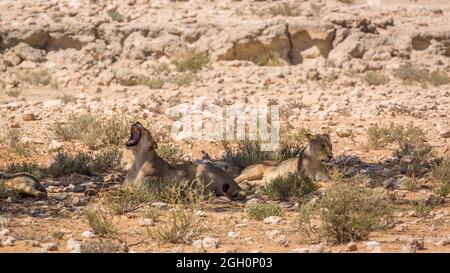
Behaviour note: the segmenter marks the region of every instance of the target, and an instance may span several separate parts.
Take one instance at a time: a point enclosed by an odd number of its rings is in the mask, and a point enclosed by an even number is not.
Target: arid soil
[[[427,215],[420,217],[411,205],[412,201],[424,202],[437,196],[433,189],[436,182],[428,171],[423,172],[414,191],[404,189],[405,175],[395,165],[394,146],[376,149],[368,147],[368,129],[371,125],[410,124],[422,128],[437,158],[450,156],[450,85],[442,79],[450,75],[450,3],[446,0],[298,1],[161,1],[142,0],[110,1],[80,0],[66,1],[0,0],[0,171],[6,171],[13,163],[32,162],[45,169],[52,163],[58,151],[95,153],[99,149],[91,149],[78,140],[62,140],[54,131],[54,123],[70,121],[76,115],[89,114],[103,120],[118,117],[147,124],[160,144],[170,144],[183,151],[182,159],[193,161],[201,159],[201,150],[207,151],[213,159],[221,160],[224,152],[222,143],[202,140],[176,140],[171,137],[170,129],[175,119],[170,113],[173,108],[183,103],[192,108],[196,97],[204,97],[206,101],[222,106],[238,103],[249,105],[279,104],[281,124],[298,130],[305,128],[314,133],[330,133],[335,158],[344,156],[360,158],[358,172],[369,177],[379,189],[394,198],[395,222],[388,230],[371,232],[367,239],[356,241],[356,246],[330,243],[324,238],[307,242],[296,228],[298,202],[270,200],[249,190],[246,201],[234,201],[221,197],[200,205],[196,213],[210,228],[189,243],[162,243],[148,235],[148,230],[169,223],[171,204],[153,204],[163,213],[153,225],[142,224],[144,207],[113,218],[116,234],[108,239],[93,233],[83,211],[89,203],[95,203],[111,189],[120,186],[132,161],[132,154],[125,149],[126,135],[117,147],[123,152],[123,168],[94,174],[43,178],[42,182],[49,194],[48,200],[0,196],[0,252],[77,252],[72,244],[92,242],[98,247],[97,251],[160,252],[450,252],[450,198],[446,197],[433,202]],[[281,205],[285,213],[281,220],[272,224],[250,218],[244,210],[247,200],[260,199]],[[208,61],[199,68],[182,68],[176,63],[191,52],[202,52]],[[408,68],[439,73],[440,78],[414,79],[398,76],[398,70]],[[10,129],[16,129],[29,152],[21,153],[13,149],[5,136]],[[93,191],[75,191],[72,185],[84,184]],[[319,182],[317,197],[332,183]],[[423,240],[424,247],[412,247],[412,239]],[[369,73],[383,78],[380,83],[369,77]]]

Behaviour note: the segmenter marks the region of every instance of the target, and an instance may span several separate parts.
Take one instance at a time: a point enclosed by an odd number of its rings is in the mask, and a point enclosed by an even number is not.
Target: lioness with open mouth
[[[181,181],[185,179],[192,180],[197,178],[205,184],[206,190],[212,191],[217,195],[227,195],[228,197],[242,199],[246,197],[234,179],[221,169],[211,164],[171,164],[167,162],[158,155],[156,151],[158,147],[156,142],[148,130],[140,123],[137,122],[132,125],[130,138],[126,144],[127,149],[131,150],[134,156],[134,161],[125,179],[125,183],[150,183],[159,179],[166,181]]]

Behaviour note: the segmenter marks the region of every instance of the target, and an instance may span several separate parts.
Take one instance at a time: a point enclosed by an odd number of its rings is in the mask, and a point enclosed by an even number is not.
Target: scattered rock
[[[357,244],[355,242],[351,242],[347,244],[345,250],[347,251],[351,251],[351,252],[359,250],[358,249]]]
[[[16,239],[15,238],[11,236],[7,236],[7,237],[2,243],[3,246],[14,246],[15,244]]]
[[[35,115],[32,113],[26,113],[28,114],[24,114],[22,118],[23,118],[24,121],[35,121],[37,119]]]
[[[436,195],[431,195],[426,199],[425,204],[429,206],[435,206],[444,203],[444,198],[442,196]]]
[[[84,231],[81,235],[82,237],[87,238],[91,238],[95,237],[95,235],[92,231],[86,230],[88,231]]]
[[[4,228],[0,231],[0,235],[4,236],[8,236],[10,234],[10,230],[8,228]]]
[[[413,239],[409,242],[410,244],[415,246],[417,250],[424,250],[425,248],[425,240],[422,238],[418,239]]]
[[[139,222],[139,226],[144,227],[150,226],[154,226],[155,222],[154,219],[149,218],[145,218],[143,219]]]
[[[321,244],[317,244],[319,245],[312,245],[309,249],[309,253],[323,253],[325,251],[325,247]]]
[[[150,204],[152,205],[151,206],[162,209],[167,207],[167,204],[163,202],[154,202]]]
[[[269,224],[275,225],[280,223],[281,220],[282,222],[282,218],[278,216],[268,216],[270,217],[266,217],[263,221],[264,223]]]
[[[80,242],[72,238],[70,238],[67,242],[67,250],[71,251],[73,253],[81,253],[81,246]]]
[[[231,231],[230,232],[229,231],[227,235],[229,238],[238,239],[240,237],[239,233],[238,233]]]
[[[281,234],[282,233],[278,230],[270,230],[272,231],[268,231],[267,230],[266,235],[269,240],[271,240],[275,237]]]
[[[291,253],[309,253],[309,249],[307,248],[295,248],[297,249],[293,249],[292,248]]]
[[[205,249],[218,248],[219,244],[220,244],[220,240],[212,237],[206,236],[208,237],[202,238],[204,239],[195,240],[192,245],[193,245],[194,248],[199,249]]]
[[[54,242],[51,242],[47,243],[41,244],[42,249],[45,251],[57,251],[58,249],[58,244]]]
[[[368,242],[364,242],[364,243],[367,249],[368,248],[377,248],[381,247],[381,244],[379,242],[375,241],[366,241]]]
[[[284,235],[281,235],[275,238],[275,242],[281,246],[285,246],[284,247],[288,246],[289,241],[286,235],[282,234]]]

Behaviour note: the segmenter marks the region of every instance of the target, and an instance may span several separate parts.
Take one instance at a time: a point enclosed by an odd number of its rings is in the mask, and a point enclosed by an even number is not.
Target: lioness
[[[167,162],[158,155],[156,151],[158,147],[156,142],[148,131],[141,123],[137,122],[131,126],[131,134],[130,138],[126,144],[127,149],[131,150],[135,159],[125,179],[125,183],[150,183],[158,179],[165,181],[181,181],[186,179],[191,180],[197,178],[205,184],[206,190],[212,191],[217,195],[226,195],[233,198],[244,198],[245,196],[236,182],[225,172],[221,169],[210,164],[171,164]]]
[[[266,183],[279,176],[284,176],[293,173],[300,173],[303,171],[311,180],[316,181],[320,180],[327,181],[330,179],[326,166],[327,163],[329,163],[333,156],[332,151],[332,146],[329,134],[317,134],[315,135],[307,134],[309,144],[300,152],[298,156],[278,163],[274,161],[263,161],[262,163],[251,165],[245,168],[238,177],[234,178],[236,182],[239,183],[245,180],[249,181],[262,179],[264,183]]]

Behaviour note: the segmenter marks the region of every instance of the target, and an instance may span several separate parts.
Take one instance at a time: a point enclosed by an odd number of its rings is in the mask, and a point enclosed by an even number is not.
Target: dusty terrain
[[[12,163],[33,162],[44,168],[51,164],[59,150],[96,152],[77,140],[63,141],[52,129],[55,123],[68,121],[74,116],[88,113],[101,119],[120,117],[149,124],[160,143],[170,143],[183,150],[183,160],[199,160],[203,148],[215,159],[222,159],[223,148],[220,142],[196,141],[176,141],[170,138],[169,130],[174,120],[169,114],[172,107],[185,103],[192,106],[194,97],[201,96],[218,105],[271,103],[280,105],[281,122],[297,129],[306,128],[315,133],[330,132],[335,157],[354,156],[361,160],[360,172],[380,182],[379,188],[395,196],[395,224],[387,230],[371,232],[367,239],[356,242],[356,250],[344,244],[332,244],[324,240],[305,242],[295,228],[298,204],[266,199],[250,191],[247,199],[260,199],[279,204],[285,210],[282,220],[275,224],[250,219],[244,210],[246,202],[217,198],[199,207],[201,216],[211,228],[196,239],[212,237],[212,245],[158,243],[147,235],[147,227],[141,225],[143,208],[113,218],[117,233],[112,239],[103,239],[93,234],[82,209],[122,183],[133,156],[122,146],[124,167],[90,176],[73,176],[42,179],[49,194],[49,200],[0,196],[1,231],[0,252],[71,252],[68,241],[84,242],[106,240],[118,247],[108,251],[161,252],[197,251],[220,252],[403,252],[411,251],[411,239],[424,240],[424,247],[412,250],[419,252],[450,252],[450,200],[447,196],[432,206],[428,215],[419,218],[410,201],[424,201],[436,195],[430,174],[425,172],[418,180],[418,189],[411,191],[401,185],[406,175],[388,162],[393,160],[393,147],[367,149],[367,129],[374,124],[413,124],[423,129],[437,159],[450,155],[450,92],[448,83],[418,82],[407,83],[394,74],[402,66],[439,71],[444,75],[450,75],[450,4],[447,0],[387,1],[312,1],[159,1],[143,0],[111,1],[42,1],[0,1],[0,137],[12,128],[20,129],[21,140],[32,152],[22,154],[12,149],[4,137],[0,143],[0,170],[5,172]],[[175,61],[193,50],[207,54],[208,62],[198,71],[181,71]],[[389,78],[378,86],[365,79],[365,75],[374,71]],[[71,178],[96,190],[94,194],[73,191]],[[155,226],[166,223],[171,204],[166,204]],[[394,187],[384,187],[383,180],[395,179]],[[322,190],[329,186],[320,182]]]

